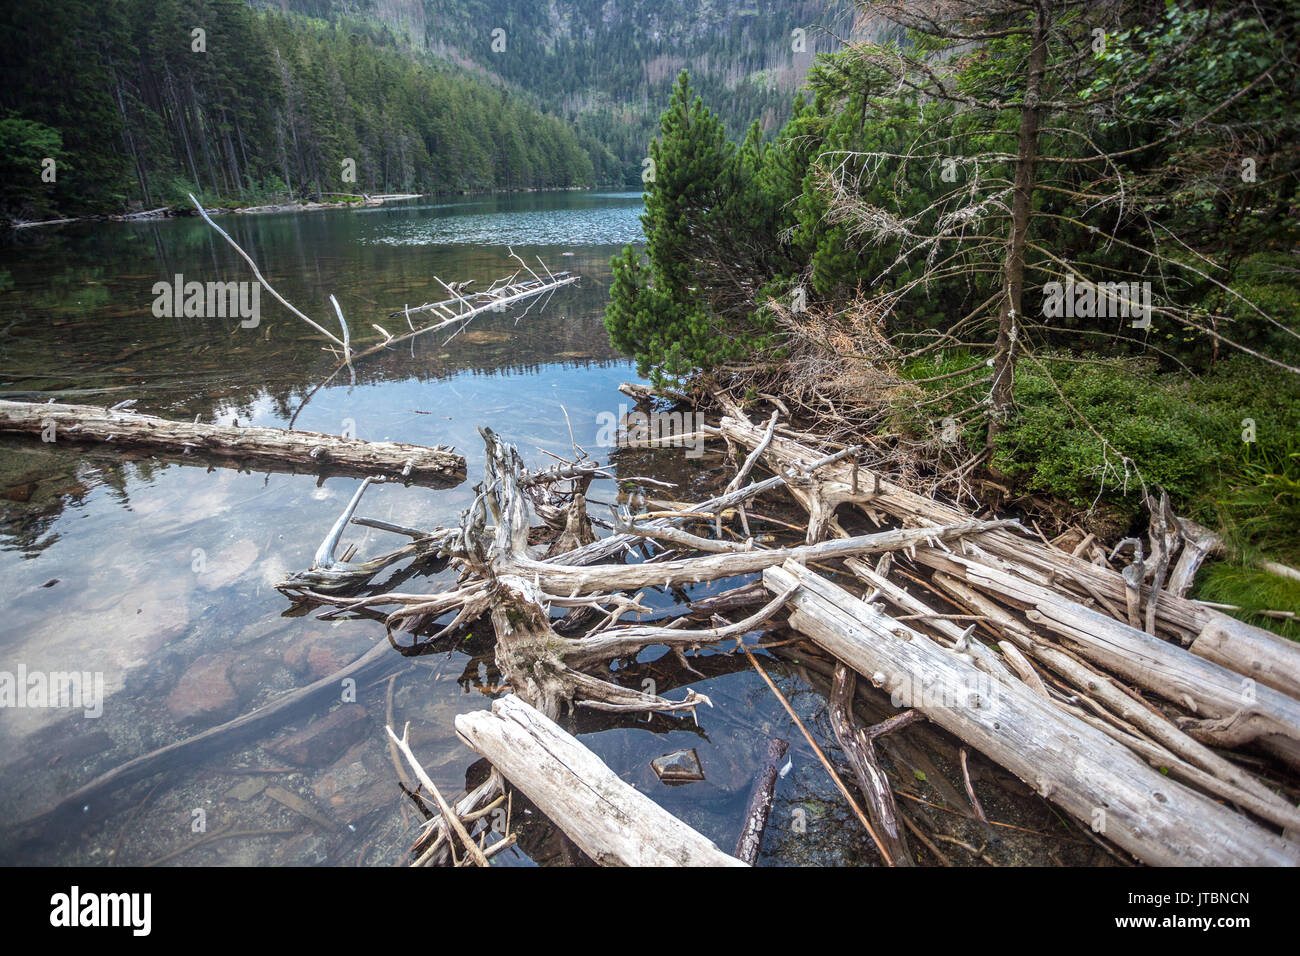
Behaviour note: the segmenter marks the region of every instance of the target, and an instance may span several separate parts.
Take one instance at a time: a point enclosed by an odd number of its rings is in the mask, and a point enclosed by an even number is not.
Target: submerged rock
[[[228,676],[232,658],[228,655],[203,655],[195,660],[184,673],[166,701],[167,711],[178,721],[199,720],[228,715],[234,710],[238,700],[236,690]]]
[[[677,751],[651,760],[651,766],[662,783],[675,784],[703,781],[705,777],[695,749]]]

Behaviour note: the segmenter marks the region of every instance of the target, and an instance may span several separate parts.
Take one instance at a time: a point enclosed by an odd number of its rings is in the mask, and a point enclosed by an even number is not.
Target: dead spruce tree
[[[1197,8],[1102,0],[956,0],[940,4],[862,1],[863,15],[893,24],[895,42],[851,44],[850,55],[879,103],[908,100],[916,111],[913,137],[903,149],[828,149],[817,158],[814,174],[831,222],[845,228],[851,240],[896,248],[897,256],[874,281],[887,316],[941,282],[966,282],[981,304],[931,336],[930,348],[959,346],[988,350],[993,379],[986,397],[961,414],[967,419],[986,418],[989,449],[1011,415],[1016,361],[1082,328],[1119,348],[1160,351],[1151,330],[1207,339],[1214,355],[1222,344],[1300,374],[1287,355],[1300,335],[1232,288],[1234,261],[1214,261],[1202,253],[1192,204],[1208,200],[1239,214],[1228,222],[1271,221],[1289,207],[1300,165],[1294,141],[1294,110],[1277,109],[1277,96],[1295,92],[1294,16],[1278,5],[1213,4]],[[1233,327],[1227,304],[1247,310],[1251,328]],[[1260,345],[1261,332],[1282,342],[1281,349]],[[1165,109],[1162,98],[1181,97],[1180,110]],[[1240,261],[1239,248],[1220,259]]]

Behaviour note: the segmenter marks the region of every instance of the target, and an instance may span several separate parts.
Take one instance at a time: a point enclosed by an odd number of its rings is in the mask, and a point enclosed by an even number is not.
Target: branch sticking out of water
[[[211,219],[206,211],[191,193],[189,197],[204,220],[235,249],[251,268],[256,278],[263,288],[290,311],[336,344],[344,348],[347,355],[348,347],[344,340],[340,339],[304,314],[280,295],[263,276],[254,260],[220,227]],[[347,336],[346,324],[343,335]]]

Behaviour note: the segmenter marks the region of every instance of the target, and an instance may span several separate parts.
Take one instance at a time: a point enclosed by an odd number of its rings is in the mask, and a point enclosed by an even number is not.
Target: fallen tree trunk
[[[1282,637],[1249,625],[1225,615],[1215,614],[1210,622],[1190,645],[1190,651],[1196,655],[1244,674],[1264,685],[1281,691],[1295,698],[1300,698],[1300,668],[1297,664],[1294,643]]]
[[[762,764],[750,792],[743,826],[736,846],[735,857],[752,866],[758,862],[762,841],[773,806],[775,785],[780,775],[780,764],[788,749],[788,742],[780,738],[774,738],[769,741]]]
[[[1202,788],[1286,829],[1300,830],[1300,810],[1245,771],[1181,730],[1168,718],[1136,695],[1123,688],[1114,680],[1036,634],[1007,610],[982,593],[937,571],[932,580],[944,591],[966,606],[988,617],[991,625],[1024,651],[1060,675],[1081,692],[1105,707],[1121,720],[1147,736],[1162,748],[1164,765],[1170,766],[1182,761],[1202,770],[1206,776],[1197,780]]]
[[[271,470],[365,477],[376,476],[426,485],[447,486],[464,481],[467,467],[463,457],[442,449],[387,441],[374,442],[313,432],[294,431],[262,426],[229,426],[169,420],[124,410],[119,411],[93,406],[0,401],[0,431],[39,435],[47,442],[103,442],[149,448],[173,455],[206,454],[238,464]]]
[[[1109,609],[1121,610],[1127,606],[1128,590],[1122,573],[1091,564],[1060,549],[996,528],[980,536],[980,550],[1007,563],[1013,576],[1056,594],[1056,600],[1074,600],[1067,588],[1076,587]],[[878,519],[882,513],[903,522],[947,525],[970,518],[960,510],[902,488],[855,464],[840,461],[823,464],[812,487],[791,488],[803,500],[823,495],[836,503],[850,501]],[[1300,645],[1289,642],[1278,643],[1272,632],[1234,621],[1232,645],[1221,650],[1215,662],[1239,674],[1289,693],[1293,683],[1300,683]],[[1224,616],[1167,590],[1160,594],[1155,613],[1156,628],[1185,646],[1196,640],[1208,626]],[[765,456],[782,472],[819,458],[819,452],[793,441],[777,437],[770,441]],[[764,428],[729,416],[723,419],[720,430],[727,437],[751,448],[764,440]],[[1270,647],[1272,664],[1265,668],[1259,666],[1259,647]],[[1151,601],[1151,587],[1139,584],[1137,597],[1144,606]],[[924,563],[943,554],[930,550],[917,556]]]
[[[513,694],[494,701],[491,711],[477,711],[455,717],[456,732],[467,744],[491,762],[512,784],[524,792],[584,853],[601,865],[644,866],[744,866],[742,861],[721,851],[716,845],[621,780],[602,760],[551,720]]]
[[[783,549],[743,551],[711,554],[701,557],[635,565],[601,565],[572,567],[520,557],[502,563],[502,571],[533,580],[549,593],[572,595],[602,591],[633,590],[647,586],[697,583],[757,572],[786,560],[821,561],[918,547],[934,540],[948,540],[1004,527],[1015,521],[967,521],[941,527],[894,530]],[[654,531],[646,526],[642,533],[650,537]]]
[[[1196,655],[1015,575],[1002,562],[985,555],[977,558],[918,549],[917,561],[1023,606],[1030,621],[1057,635],[1089,661],[1191,711],[1199,717],[1247,719],[1248,723],[1238,723],[1230,746],[1257,738],[1279,756],[1294,764],[1300,740],[1300,701],[1266,686],[1257,686],[1237,673]],[[1214,742],[1192,729],[1188,731],[1206,742]]]
[[[925,521],[942,525],[966,520],[970,517],[961,510],[910,491],[861,466],[840,460],[818,469],[818,491],[857,505],[870,515],[887,515],[898,520]],[[1044,579],[1082,587],[1081,581],[1117,608],[1125,607],[1126,589],[1122,574],[1112,569],[1100,567],[1060,549],[1004,531],[984,535],[980,545],[989,553],[1016,561],[1026,573],[1038,574]],[[1211,611],[1187,599],[1164,592],[1157,603],[1157,627],[1186,644],[1193,640],[1211,620]],[[765,455],[781,471],[817,459],[820,453],[796,441],[778,436],[771,441]],[[748,447],[755,447],[764,438],[764,429],[745,420],[729,417],[723,419],[719,430],[726,437]],[[1150,587],[1141,587],[1142,601],[1149,601]]]
[[[1298,865],[1300,847],[1157,772],[1114,739],[1054,707],[1023,684],[999,681],[976,669],[968,657],[943,648],[922,633],[892,619],[806,568],[789,563],[764,571],[764,584],[776,594],[799,585],[787,602],[792,607],[791,626],[895,696],[902,694],[916,710],[1016,774],[1040,793],[1145,862],[1155,865]]]

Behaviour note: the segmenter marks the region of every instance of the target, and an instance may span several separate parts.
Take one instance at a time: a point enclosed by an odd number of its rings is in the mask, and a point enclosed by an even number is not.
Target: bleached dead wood
[[[1195,575],[1206,558],[1223,550],[1222,540],[1211,531],[1186,519],[1179,519],[1178,524],[1182,535],[1183,545],[1168,582],[1167,587],[1169,594],[1184,598],[1194,581]]]
[[[380,476],[394,480],[445,486],[463,481],[467,472],[464,457],[441,449],[389,441],[368,441],[313,432],[295,431],[263,426],[230,426],[170,420],[125,410],[114,411],[101,407],[50,403],[40,404],[0,400],[0,431],[45,436],[57,443],[103,442],[156,449],[171,455],[195,454],[220,458],[241,466],[360,477]]]
[[[1012,520],[966,521],[947,526],[894,530],[789,548],[713,554],[707,556],[636,565],[604,565],[585,567],[572,567],[517,557],[502,566],[510,573],[536,581],[547,592],[559,594],[580,594],[621,590],[635,590],[646,586],[696,583],[756,572],[788,560],[805,563],[918,547],[934,540],[945,541],[998,529],[1016,523]]]
[[[825,494],[832,496],[833,503],[852,502],[868,512],[914,523],[950,524],[970,517],[961,510],[907,490],[866,467],[842,461],[822,466],[817,473]],[[1004,530],[982,536],[981,548],[995,555],[1012,558],[1028,572],[1069,582],[1083,577],[1108,600],[1122,608],[1125,602],[1125,588],[1121,573],[1097,566],[1061,550]],[[1209,622],[1208,612],[1190,601],[1166,594],[1159,603],[1156,623],[1174,636],[1190,640]],[[794,462],[810,462],[822,454],[803,444],[778,436],[770,444],[764,457],[779,471],[790,468]],[[722,419],[720,430],[725,437],[752,448],[763,438],[763,429],[745,420],[729,417]]]
[[[1266,745],[1276,736],[1292,742],[1277,745],[1279,755],[1293,762],[1296,744],[1300,744],[1300,700],[1256,682],[1173,644],[1063,597],[1060,593],[1021,578],[1006,567],[1006,563],[987,554],[974,558],[922,549],[917,551],[917,561],[1026,608],[1028,620],[1056,635],[1092,663],[1184,707],[1200,717],[1220,719],[1236,718],[1235,739],[1239,744],[1260,737]]]
[[[721,851],[716,845],[627,784],[587,748],[543,714],[512,694],[494,701],[491,711],[477,711],[455,717],[456,733],[477,752],[486,758],[593,860],[602,865],[641,866],[744,866],[743,862]]]
[[[937,572],[932,581],[962,604],[988,617],[992,625],[1018,647],[1059,675],[1068,683],[1155,742],[1164,753],[1166,766],[1180,760],[1204,771],[1209,779],[1198,780],[1200,787],[1284,828],[1300,830],[1300,810],[1239,767],[1182,731],[1166,716],[1112,679],[1044,638],[986,595],[947,575]]]
[[[1237,619],[1216,613],[1190,646],[1191,653],[1243,674],[1268,687],[1274,688],[1295,698],[1300,698],[1300,662],[1297,657],[1294,643],[1281,636],[1245,624]]]
[[[1069,598],[1068,588],[1078,587],[1118,610],[1127,607],[1128,599],[1124,575],[1107,567],[1099,567],[1057,548],[999,529],[980,536],[979,549],[1008,563],[1013,575]],[[867,469],[857,467],[842,461],[824,464],[818,471],[819,486],[837,502],[850,500],[869,514],[884,514],[911,524],[949,524],[969,517],[960,510],[902,488]],[[1176,638],[1184,646],[1194,641],[1215,618],[1215,611],[1166,590],[1160,596],[1155,612],[1155,631]],[[820,453],[804,445],[778,436],[770,444],[764,456],[779,472],[790,468],[794,463],[816,459]],[[764,437],[763,429],[745,420],[732,417],[722,419],[720,433],[746,447],[755,447]],[[1292,643],[1281,647],[1278,653],[1288,662],[1287,671],[1300,673],[1300,645]],[[1225,667],[1258,681],[1252,661],[1244,660],[1221,661]],[[1238,634],[1252,634],[1261,642],[1272,641],[1275,634],[1242,622]],[[1151,587],[1135,582],[1136,597],[1143,607],[1151,600]],[[791,488],[798,498],[800,489]]]
[[[965,656],[948,651],[918,631],[896,621],[807,569],[789,563],[764,571],[764,583],[777,594],[797,583],[801,587],[788,599],[793,611],[790,624],[887,692],[906,696],[915,709],[1020,777],[1040,793],[1145,862],[1155,865],[1300,865],[1300,847],[1157,772],[1111,737],[1054,707],[1022,684],[999,681],[978,671]]]

